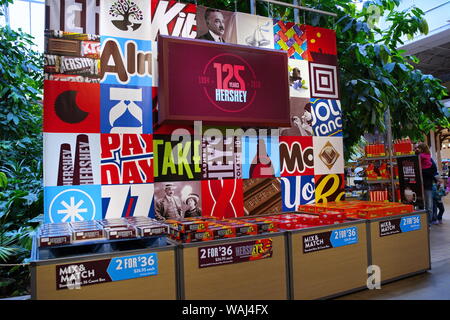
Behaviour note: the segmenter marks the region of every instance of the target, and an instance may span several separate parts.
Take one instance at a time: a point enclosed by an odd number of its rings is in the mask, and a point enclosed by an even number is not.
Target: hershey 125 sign
[[[199,40],[184,39],[167,36],[159,36],[158,41],[159,84],[159,107],[158,120],[159,124],[174,122],[189,122],[197,120],[212,124],[282,127],[288,127],[290,123],[290,112],[287,55],[282,51],[258,48]]]

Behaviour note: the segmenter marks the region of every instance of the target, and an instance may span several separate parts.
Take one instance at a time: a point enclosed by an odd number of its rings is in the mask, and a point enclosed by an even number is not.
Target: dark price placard
[[[206,247],[202,247],[198,249],[199,259],[199,268],[203,268],[208,267],[226,264],[238,263],[242,262],[258,260],[267,258],[271,258],[273,253],[272,248],[272,239],[261,239],[250,241]]]
[[[319,233],[307,235],[303,236],[303,253],[308,253],[322,250],[344,246],[358,243],[358,231],[357,227],[351,227],[347,228],[341,229]]]
[[[118,281],[156,275],[158,274],[158,258],[156,253],[150,253],[138,255],[121,257],[117,257],[110,259],[82,262],[60,265],[56,265],[56,290],[67,289],[78,289],[82,286],[98,284],[107,282]]]
[[[421,221],[419,215],[415,215],[413,216],[409,216],[396,219],[388,220],[379,222],[379,231],[380,237],[393,235],[397,234],[402,233],[418,230],[421,228]]]

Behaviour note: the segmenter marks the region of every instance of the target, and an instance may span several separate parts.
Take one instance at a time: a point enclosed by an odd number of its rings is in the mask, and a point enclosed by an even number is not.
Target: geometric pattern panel
[[[314,98],[339,99],[338,83],[337,74],[337,67],[333,65],[329,65],[311,62],[309,64],[310,77],[311,97]]]
[[[274,35],[275,49],[287,51],[288,57],[293,59],[297,59],[310,60],[309,55],[307,49],[307,40],[305,31],[303,25],[296,24],[292,22],[285,22],[281,20],[274,19]]]

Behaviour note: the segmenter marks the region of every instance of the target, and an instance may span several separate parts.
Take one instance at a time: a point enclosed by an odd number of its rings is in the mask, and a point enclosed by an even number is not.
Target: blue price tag
[[[107,271],[110,276],[112,281],[117,281],[150,276],[158,274],[158,260],[157,253],[149,253],[140,255],[130,256],[115,258],[111,259]]]
[[[348,227],[350,228],[338,229],[333,231],[331,235],[331,239],[330,240],[333,247],[338,247],[358,243],[358,231],[357,227]]]
[[[414,215],[416,216],[412,216],[402,217],[401,219],[400,228],[402,232],[406,232],[413,231],[421,229],[421,220],[419,215]]]

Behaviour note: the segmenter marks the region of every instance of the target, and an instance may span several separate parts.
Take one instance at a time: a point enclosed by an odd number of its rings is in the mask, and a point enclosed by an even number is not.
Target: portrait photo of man
[[[197,11],[197,39],[207,40],[222,43],[230,42],[232,43],[236,43],[235,28],[235,18],[233,12],[224,11],[206,7],[198,6]]]
[[[176,182],[156,182],[155,185],[154,198],[155,196],[154,204],[155,218],[162,221],[169,219],[181,219],[187,217],[192,217],[201,216],[202,213],[201,208],[201,185],[200,181],[178,181]]]
[[[179,197],[174,194],[176,186],[170,183],[166,183],[164,187],[164,195],[155,201],[155,215],[156,219],[160,220],[171,219],[178,219],[182,218],[182,210],[181,201]]]

